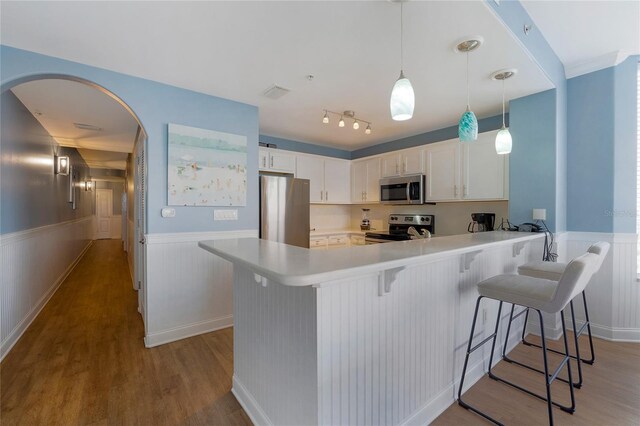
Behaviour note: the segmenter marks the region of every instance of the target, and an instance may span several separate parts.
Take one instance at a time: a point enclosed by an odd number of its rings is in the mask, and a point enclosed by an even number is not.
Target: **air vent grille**
[[[290,90],[280,86],[274,84],[263,92],[263,95],[268,98],[274,100],[278,99],[290,92]]]

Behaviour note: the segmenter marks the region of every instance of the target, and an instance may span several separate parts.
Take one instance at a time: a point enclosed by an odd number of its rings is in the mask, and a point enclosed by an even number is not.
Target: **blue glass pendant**
[[[459,121],[459,128],[458,132],[460,141],[463,142],[469,142],[477,140],[478,134],[478,124],[477,119],[474,113],[467,108],[466,112],[464,112]]]

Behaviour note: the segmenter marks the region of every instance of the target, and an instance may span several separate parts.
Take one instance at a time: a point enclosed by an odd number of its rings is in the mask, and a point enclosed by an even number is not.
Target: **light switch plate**
[[[169,208],[165,207],[167,208],[162,208],[161,212],[161,216],[164,218],[170,218],[175,217],[175,215],[176,213],[174,208]]]
[[[238,220],[238,210],[234,209],[230,210],[226,209],[224,210],[214,210],[214,220],[217,221],[234,220]]]

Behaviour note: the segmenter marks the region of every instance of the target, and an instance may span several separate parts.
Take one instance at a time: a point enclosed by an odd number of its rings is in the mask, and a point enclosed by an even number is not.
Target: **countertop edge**
[[[213,240],[197,242],[199,247],[226,260],[245,268],[263,277],[288,286],[315,286],[325,282],[339,280],[355,276],[375,273],[391,269],[405,267],[410,265],[429,262],[448,257],[504,245],[512,245],[517,243],[531,241],[545,236],[541,233],[526,233],[520,238],[516,238],[504,241],[496,241],[468,247],[452,249],[439,252],[407,257],[390,261],[357,266],[338,270],[306,275],[283,275],[243,259],[206,245],[206,243]]]

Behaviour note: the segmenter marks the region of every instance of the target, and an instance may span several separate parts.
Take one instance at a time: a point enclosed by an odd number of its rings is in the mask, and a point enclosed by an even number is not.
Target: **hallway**
[[[97,240],[92,246],[22,337],[0,365],[1,399],[0,418],[3,424],[30,424],[64,425],[81,424],[251,424],[231,393],[233,333],[231,328],[148,349],[144,347],[143,338],[144,334],[143,323],[137,310],[137,294],[132,288],[126,257],[119,240]]]

